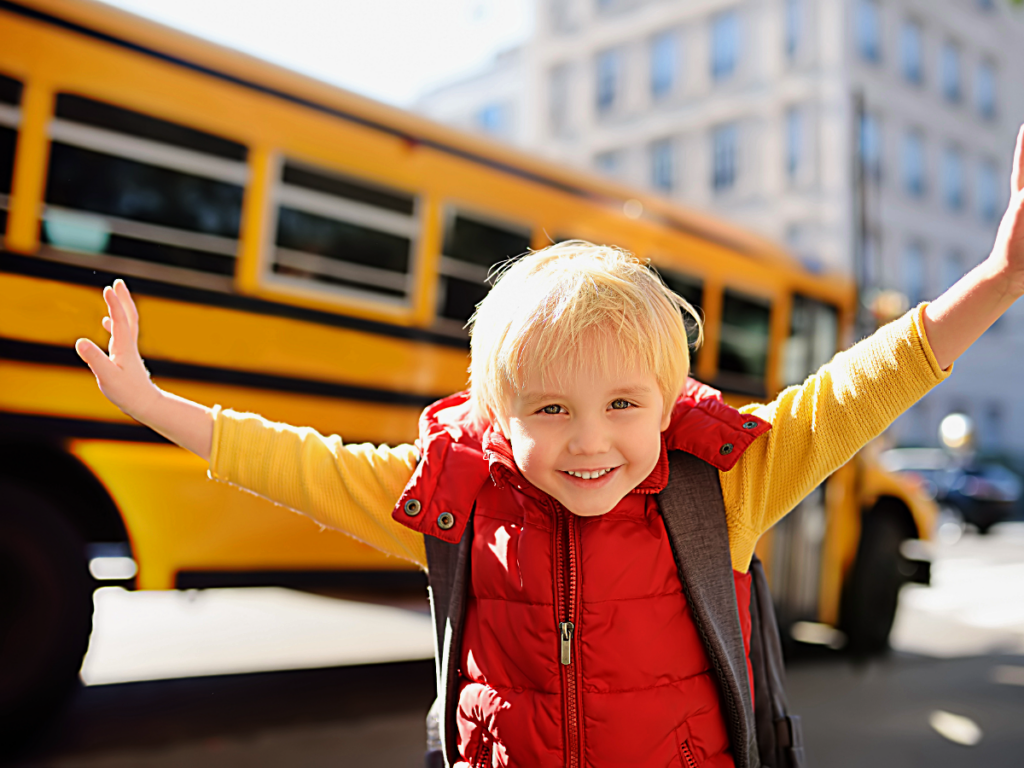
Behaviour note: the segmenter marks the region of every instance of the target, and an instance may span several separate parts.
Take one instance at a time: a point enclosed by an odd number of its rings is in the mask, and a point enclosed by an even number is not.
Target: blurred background
[[[412,440],[420,407],[465,385],[465,320],[485,290],[487,268],[507,257],[569,236],[622,244],[654,262],[668,283],[705,312],[709,334],[693,370],[737,403],[771,397],[862,336],[945,289],[987,256],[1007,200],[1014,139],[1024,116],[1024,6],[1011,0],[415,0],[254,2],[26,0],[0,3],[0,296],[0,606],[0,706],[4,760],[23,766],[421,765],[424,713],[434,697],[433,643],[422,577],[401,564],[250,495],[207,481],[205,464],[153,436],[107,405],[69,347],[79,335],[99,339],[100,287],[123,275],[139,297],[143,353],[158,384],[181,395],[376,443]],[[791,709],[802,715],[812,766],[1019,766],[1024,745],[1024,403],[1024,307],[1014,306],[956,365],[956,372],[818,490],[762,543],[789,658]]]

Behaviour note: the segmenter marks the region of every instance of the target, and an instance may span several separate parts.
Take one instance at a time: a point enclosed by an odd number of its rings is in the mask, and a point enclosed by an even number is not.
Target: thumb
[[[80,358],[85,362],[99,381],[103,381],[116,371],[117,367],[103,351],[91,340],[84,338],[79,338],[75,344],[75,349]]]

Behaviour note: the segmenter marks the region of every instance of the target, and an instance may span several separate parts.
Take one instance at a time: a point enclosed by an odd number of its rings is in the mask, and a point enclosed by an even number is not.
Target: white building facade
[[[537,0],[536,31],[526,45],[499,58],[492,70],[425,96],[418,107],[427,115],[458,126],[485,132],[550,158],[601,172],[695,208],[711,211],[784,243],[810,268],[848,272],[869,288],[899,290],[913,303],[937,295],[988,254],[1008,196],[1014,139],[1024,117],[1024,90],[1013,74],[1024,72],[1024,11],[1003,0]],[[1015,307],[957,364],[958,372],[900,420],[893,434],[903,444],[934,445],[939,420],[953,409],[969,413],[977,423],[981,449],[1024,457],[1024,399],[1017,396],[1024,377],[1024,307]]]

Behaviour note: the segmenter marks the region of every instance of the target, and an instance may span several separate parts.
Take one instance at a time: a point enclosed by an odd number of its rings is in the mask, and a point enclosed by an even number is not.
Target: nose
[[[611,440],[603,420],[591,417],[584,417],[576,420],[573,431],[568,444],[568,450],[571,455],[582,456],[598,455],[608,452],[611,446]]]

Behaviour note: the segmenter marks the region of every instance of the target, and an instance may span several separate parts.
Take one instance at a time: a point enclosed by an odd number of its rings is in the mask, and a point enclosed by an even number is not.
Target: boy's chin
[[[606,514],[616,507],[621,500],[620,498],[611,503],[599,504],[581,504],[571,499],[558,499],[567,510],[576,516],[585,517],[596,517]]]

